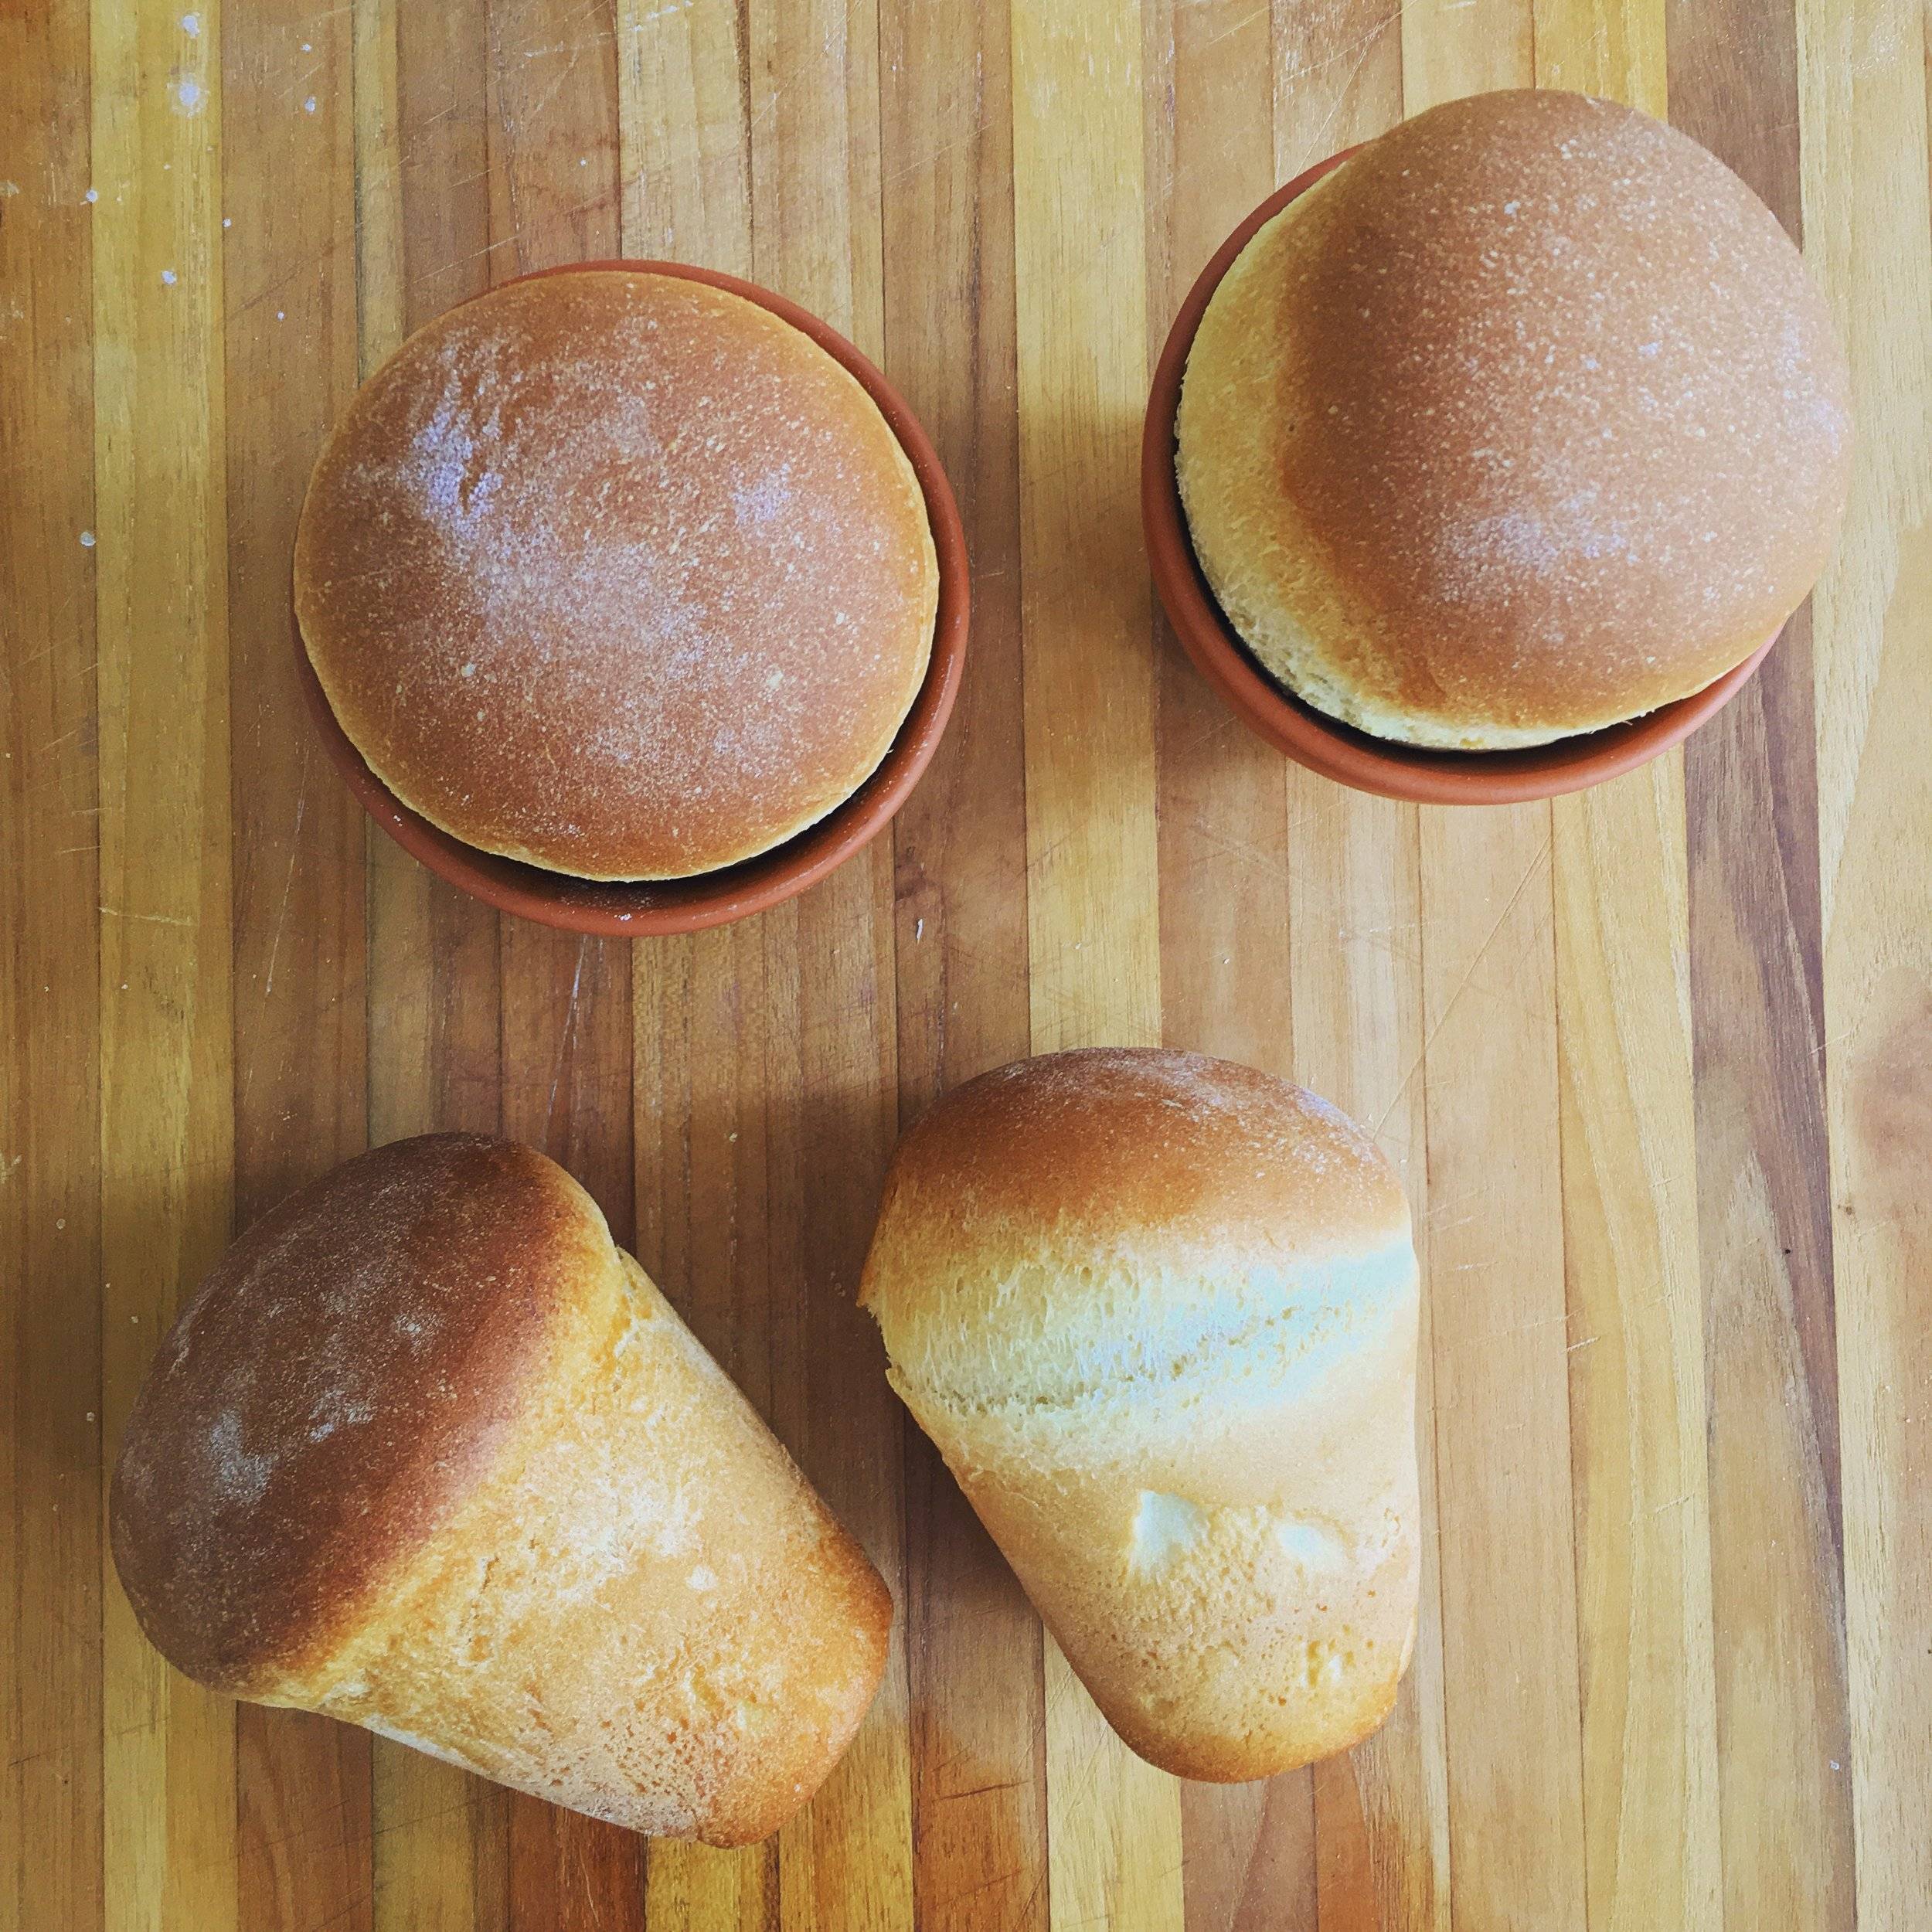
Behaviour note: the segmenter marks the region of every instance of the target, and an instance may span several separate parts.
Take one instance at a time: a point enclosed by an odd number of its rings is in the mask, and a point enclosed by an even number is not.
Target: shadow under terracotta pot
[[[859,788],[821,819],[775,848],[736,865],[682,879],[659,881],[598,881],[554,872],[483,851],[452,836],[407,808],[376,775],[337,721],[291,619],[299,680],[327,752],[372,818],[430,870],[490,906],[553,927],[603,937],[657,936],[689,932],[748,917],[801,893],[866,846],[893,818],[931,760],[952,711],[963,668],[969,620],[969,575],[965,532],[938,455],[910,407],[876,367],[844,337],[805,310],[761,287],[716,271],[656,260],[604,260],[542,270],[515,281],[590,270],[625,270],[698,281],[755,302],[807,335],[843,366],[867,391],[911,463],[923,498],[938,563],[937,607],[929,665],[911,706],[880,764]]]
[[[1143,430],[1141,491],[1143,524],[1156,592],[1181,644],[1197,668],[1250,729],[1306,768],[1355,789],[1393,798],[1427,803],[1502,804],[1575,792],[1631,770],[1681,741],[1723,706],[1754,671],[1778,634],[1703,689],[1634,720],[1526,749],[1494,752],[1434,750],[1376,738],[1327,716],[1281,686],[1264,669],[1219,607],[1196,560],[1182,503],[1175,469],[1175,420],[1187,359],[1200,321],[1223,277],[1258,230],[1309,187],[1359,150],[1351,148],[1317,165],[1270,196],[1235,228],[1209,262],[1181,304],[1156,368]]]

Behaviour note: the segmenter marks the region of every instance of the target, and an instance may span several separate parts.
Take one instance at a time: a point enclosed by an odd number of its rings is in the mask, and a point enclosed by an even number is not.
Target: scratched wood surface
[[[14,1932],[533,1932],[1117,1927],[1119,1932],[1917,1931],[1932,1913],[1932,228],[1928,208],[1927,14],[1903,0],[0,0],[0,1335],[2,1925]],[[1815,600],[1746,692],[1682,753],[1584,798],[1498,811],[1417,811],[1322,784],[1246,736],[1190,672],[1153,611],[1138,535],[1133,472],[1141,396],[1170,315],[1219,237],[1277,181],[1439,99],[1532,83],[1614,94],[1675,120],[1737,168],[1802,240],[1851,346],[1863,438],[1848,535]],[[900,1611],[886,1686],[856,1746],[810,1810],[771,1844],[733,1855],[645,1843],[321,1719],[229,1705],[170,1674],[142,1645],[104,1556],[103,1478],[135,1386],[169,1312],[240,1223],[366,1143],[457,1124],[521,1135],[570,1165],[875,1556]],[[880,359],[935,435],[971,533],[975,634],[951,736],[891,835],[800,900],[742,926],[674,943],[584,943],[496,917],[440,885],[366,826],[305,730],[289,671],[287,560],[307,469],[333,415],[410,327],[522,270],[619,253],[713,264],[805,302]],[[1031,1049],[1164,1039],[1294,1073],[1372,1124],[1410,1188],[1426,1270],[1423,1628],[1395,1716],[1354,1754],[1260,1786],[1179,1786],[1116,1744],[882,1375],[850,1293],[895,1134],[945,1087]]]

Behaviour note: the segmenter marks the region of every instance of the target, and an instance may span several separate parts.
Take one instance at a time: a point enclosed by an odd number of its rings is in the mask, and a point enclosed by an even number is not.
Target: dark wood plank
[[[882,9],[881,104],[886,367],[933,436],[960,501],[972,558],[974,608],[969,667],[946,743],[895,825],[900,1103],[906,1124],[949,1086],[1026,1053],[1028,1044],[1023,749],[1021,728],[1009,46],[1005,12],[892,1]],[[934,1928],[993,1925],[1044,1932],[1046,1915],[1043,1679],[1039,1621],[927,1439],[906,1417],[906,1625],[916,1845],[913,1879],[920,1924]]]
[[[1836,1350],[1828,1147],[1811,633],[1808,606],[1742,693],[1685,747],[1700,1243],[1706,1325],[1713,1576],[1726,1924],[1849,1927],[1855,1917],[1840,1491]],[[1727,161],[1801,240],[1796,22],[1792,5],[1735,0],[1670,0],[1667,42],[1672,120]]]
[[[92,400],[89,11],[76,0],[0,15],[0,144],[12,191],[0,199],[0,1494],[8,1498],[0,1560],[0,1923],[88,1932],[102,1923],[100,1219],[94,556]]]

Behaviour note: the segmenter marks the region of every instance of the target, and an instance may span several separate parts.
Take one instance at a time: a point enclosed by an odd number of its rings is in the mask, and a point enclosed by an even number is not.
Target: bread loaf
[[[1376,139],[1287,205],[1256,233],[1216,287],[1192,341],[1177,416],[1177,476],[1196,554],[1223,611],[1267,672],[1318,710],[1379,737],[1441,749],[1510,750],[1599,729],[1696,692],[1765,645],[1810,589],[1830,551],[1845,504],[1851,465],[1849,371],[1825,304],[1777,220],[1740,179],[1690,138],[1621,104],[1559,90],[1486,94],[1435,107]]]
[[[1019,1062],[942,1098],[903,1141],[894,1158],[860,1295],[883,1328],[893,1385],[932,1438],[1105,1716],[1137,1753],[1176,1774],[1222,1781],[1260,1777],[1345,1748],[1376,1727],[1390,1707],[1416,1627],[1419,1546],[1413,1413],[1418,1281],[1404,1194],[1372,1144],[1331,1107],[1285,1082],[1243,1066],[1176,1052],[1087,1050]]]
[[[821,1783],[858,1726],[883,1674],[891,1604],[881,1579],[566,1173],[532,1149],[472,1135],[404,1140],[349,1162],[281,1205],[233,1246],[164,1338],[133,1409],[112,1485],[112,1544],[117,1570],[144,1631],[179,1668],[234,1696],[333,1714],[557,1803],[643,1831],[742,1844],[774,1831]]]
[[[337,719],[381,781],[408,807],[469,845],[560,872],[603,879],[685,877],[765,852],[831,812],[864,784],[892,745],[926,676],[935,622],[938,570],[922,490],[899,441],[859,382],[810,336],[746,295],[682,276],[606,267],[526,278],[464,304],[420,329],[363,386],[334,429],[315,469],[296,537],[294,596],[305,648]]]

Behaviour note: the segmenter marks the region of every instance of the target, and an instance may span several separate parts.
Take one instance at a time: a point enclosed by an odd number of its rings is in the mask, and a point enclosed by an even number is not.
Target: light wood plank
[[[764,926],[756,920],[672,941],[638,943],[634,964],[635,1151],[638,1257],[697,1335],[763,1416],[773,1414],[774,1233],[768,1184],[770,1141],[784,1133],[767,1116],[768,1029]],[[653,1930],[765,1932],[778,1922],[779,1866],[774,1842],[731,1852],[656,1840],[648,1856],[648,1921]]]
[[[1315,1770],[1319,1923],[1325,1932],[1431,1932],[1451,1923],[1449,1799],[1436,1474],[1434,1352],[1437,1320],[1429,1229],[1420,854],[1416,810],[1346,791],[1297,770],[1291,777],[1291,971],[1295,998],[1294,1056],[1298,1077],[1367,1125],[1405,1180],[1425,1283],[1419,1348],[1417,1405],[1423,1555],[1417,1642],[1395,1709],[1380,1732],[1349,1754],[1320,1764]]]
[[[1685,749],[1699,1182],[1709,1415],[1712,1562],[1725,1917],[1728,1927],[1791,1923],[1842,1932],[1855,1921],[1849,1702],[1845,1672],[1829,1163],[1826,1134],[1811,623],[1801,610],[1753,679]],[[1668,29],[1671,118],[1740,172],[1795,235],[1801,233],[1796,21],[1791,8],[1744,0],[1675,0]]]
[[[1923,859],[1932,827],[1932,781],[1922,732],[1932,687],[1925,641],[1932,621],[1932,213],[1928,213],[1926,49],[1922,10],[1897,0],[1853,6],[1800,0],[1798,40],[1805,241],[1850,349],[1861,447],[1846,532],[1815,599],[1828,1114],[1831,1134],[1857,1886],[1861,1922],[1881,1929],[1911,1924],[1932,1894],[1932,1649],[1906,1634],[1922,1631],[1932,1588],[1932,1527],[1923,1488],[1932,1459],[1932,1327],[1926,1321],[1925,1285],[1932,1277],[1932,1213],[1923,1181],[1932,1134],[1932,889]]]
[[[366,378],[415,327],[482,284],[488,247],[481,15],[465,9],[403,8],[395,0],[355,0],[352,12],[360,372]],[[368,1126],[372,1145],[437,1128],[498,1129],[500,1011],[495,917],[431,876],[372,825],[366,828]],[[507,1798],[497,1789],[426,1756],[379,1739],[372,1746],[375,1932],[497,1932],[509,1922]]]
[[[902,1417],[883,1381],[877,1335],[852,1299],[886,1156],[896,1131],[890,846],[881,841],[808,894],[729,934],[637,948],[639,1199],[645,1246],[704,1265],[715,1250],[685,1191],[684,1142],[713,1145],[710,1094],[745,1083],[763,1131],[720,1165],[740,1218],[716,1276],[691,1284],[664,1259],[664,1286],[715,1345],[719,1338],[706,1304],[753,1297],[764,1315],[720,1355],[741,1376],[747,1351],[769,1366],[747,1388],[841,1519],[858,1536],[903,1601]],[[621,60],[628,211],[653,246],[739,270],[804,303],[876,355],[883,332],[878,209],[878,19],[869,4],[753,5],[733,35],[728,8],[696,19],[621,18]],[[653,1848],[650,1910],[740,1923],[763,1910],[787,1926],[900,1927],[912,1921],[911,1825],[903,1626],[896,1624],[884,1685],[868,1720],[820,1795],[769,1849],[726,1859],[677,1848]],[[726,972],[733,1046],[718,1075],[666,1087],[655,1056],[688,1020],[676,1004],[708,970]],[[735,178],[730,136],[741,124],[750,206],[726,206],[711,185]],[[691,72],[689,97],[647,97],[651,76]],[[696,158],[696,182],[678,177],[685,158]]]
[[[1555,801],[1552,811],[1563,1100],[1563,1170],[1571,1342],[1572,1478],[1577,1525],[1588,1907],[1593,1927],[1716,1927],[1721,1903],[1702,1323],[1698,1272],[1696,1172],[1688,980],[1688,893],[1681,753],[1672,753],[1623,781]],[[1663,114],[1666,83],[1664,0],[1537,0],[1535,39],[1538,84],[1581,89]]]
[[[1591,1925],[1715,1927],[1722,1921],[1702,1320],[1697,1274],[1695,1143],[1685,932],[1686,911],[1681,761],[1673,756],[1556,808],[1558,995],[1562,1012],[1563,1177],[1570,1297],[1573,1478],[1577,1494],[1587,1873]]]
[[[226,306],[225,366],[231,394],[277,398],[277,410],[236,410],[227,419],[228,553],[235,932],[236,1217],[245,1226],[298,1185],[361,1148],[365,1143],[362,813],[321,753],[294,675],[288,573],[297,516],[310,468],[329,423],[357,381],[351,31],[346,12],[318,19],[299,0],[232,12],[222,40],[223,257]],[[243,1704],[237,1708],[240,1917],[247,1927],[305,1927],[320,1919],[347,1932],[368,1932],[372,1887],[369,1736],[325,1718]],[[309,192],[289,196],[290,179],[308,182]]]
[[[9,1498],[0,1570],[0,1926],[19,1932],[44,1923],[90,1932],[101,1925],[102,1790],[100,1002],[95,610],[93,465],[88,18],[81,0],[64,0],[0,19],[0,119],[15,194],[0,209],[0,1495]]]
[[[492,278],[620,253],[616,22],[612,9],[573,0],[495,0],[488,12],[485,98],[491,150],[490,209]],[[505,917],[499,923],[502,1071],[501,1130],[561,1162],[597,1199],[621,1245],[632,1242],[631,952],[626,941],[590,939]],[[508,1797],[510,1920],[517,1927],[586,1923],[615,1932],[643,1926],[645,1844],[636,1834],[519,1793]]]
[[[1032,1046],[1038,1052],[1091,1043],[1156,1043],[1161,1019],[1151,616],[1133,483],[1146,379],[1145,215],[1140,84],[1141,20],[1134,0],[1114,0],[1073,16],[1020,5],[1011,12]],[[1179,1788],[1119,1743],[1051,1641],[1046,1648],[1046,1758],[1051,1922],[1056,1926],[1172,1927],[1182,1913]]]
[[[103,1421],[107,1442],[116,1443],[150,1354],[175,1307],[219,1254],[230,1230],[233,1162],[228,668],[219,189],[220,9],[209,5],[188,36],[175,6],[97,5],[92,24],[95,466],[100,731]],[[111,1568],[104,1563],[104,1890],[107,1923],[117,1929],[196,1923],[219,1932],[236,1923],[234,1707],[170,1671],[141,1637]]]
[[[934,8],[922,0],[886,0],[881,9],[881,169],[886,366],[931,434],[957,492],[971,553],[973,608],[969,666],[944,744],[895,824],[897,1052],[901,1122],[910,1122],[944,1088],[1027,1052],[1026,923],[1015,416],[1009,45],[1004,9]],[[987,1925],[1043,1932],[1047,1913],[1043,1665],[1040,1625],[1019,1585],[927,1438],[906,1417],[907,1580],[903,1607],[908,1662],[917,1923],[934,1932]]]
[[[1339,788],[1291,764],[1287,768],[1295,1075],[1371,1126],[1408,1187],[1425,1285],[1430,1281],[1425,1139],[1419,835],[1417,811]],[[1314,1770],[1319,1920],[1325,1932],[1447,1927],[1450,1909],[1448,1801],[1436,1505],[1432,1295],[1424,1292],[1418,1365],[1418,1454],[1424,1529],[1418,1638],[1396,1708],[1383,1730],[1354,1752]],[[1400,14],[1378,0],[1287,0],[1275,18],[1275,177],[1281,181],[1393,124],[1403,114]]]
[[[811,891],[765,920],[768,955],[789,1034],[780,1044],[778,1094],[798,1096],[781,1144],[786,1172],[773,1178],[788,1224],[789,1246],[774,1284],[784,1311],[777,1325],[773,1410],[780,1433],[841,1520],[861,1539],[900,1604],[904,1600],[903,1414],[883,1379],[883,1353],[873,1323],[856,1307],[855,1287],[897,1123],[891,845],[881,838]],[[878,16],[870,0],[753,0],[747,34],[753,277],[818,313],[876,359],[883,354],[883,301],[879,223]],[[909,1927],[913,1920],[911,1802],[903,1619],[896,1617],[884,1681],[866,1721],[817,1799],[780,1837],[781,1923],[786,1927]]]
[[[1421,815],[1420,902],[1424,933],[1425,1083],[1437,1488],[1454,1924],[1473,1928],[1582,1924],[1584,1910],[1577,1615],[1569,1480],[1570,1438],[1549,808],[1431,808]],[[1442,99],[1533,80],[1532,21],[1528,0],[1423,1],[1403,14],[1404,109],[1412,114]]]
[[[639,1258],[699,1337],[768,1420],[772,1413],[767,1334],[771,1324],[765,1211],[765,1115],[762,1101],[764,924],[636,944],[632,947],[635,1191]],[[619,0],[617,32],[623,253],[685,261],[747,276],[752,272],[746,62],[734,0],[699,0],[690,7],[664,7],[653,0]],[[779,1872],[775,1843],[726,1852],[663,1840],[649,1847],[646,1872],[648,1923],[695,1932],[714,1926],[760,1932],[777,1922]]]
[[[1185,659],[1164,620],[1157,620],[1157,732],[1160,960],[1163,1036],[1167,1042],[1294,1076],[1288,950],[1287,801],[1281,755],[1247,730]],[[1144,59],[1141,84],[1146,161],[1149,372],[1180,302],[1223,236],[1274,185],[1272,20],[1249,0],[1150,0],[1143,6]],[[1186,1923],[1198,1932],[1313,1924],[1317,1906],[1313,1774],[1303,1770],[1273,1781],[1232,1787],[1185,1781],[1180,1787]]]

